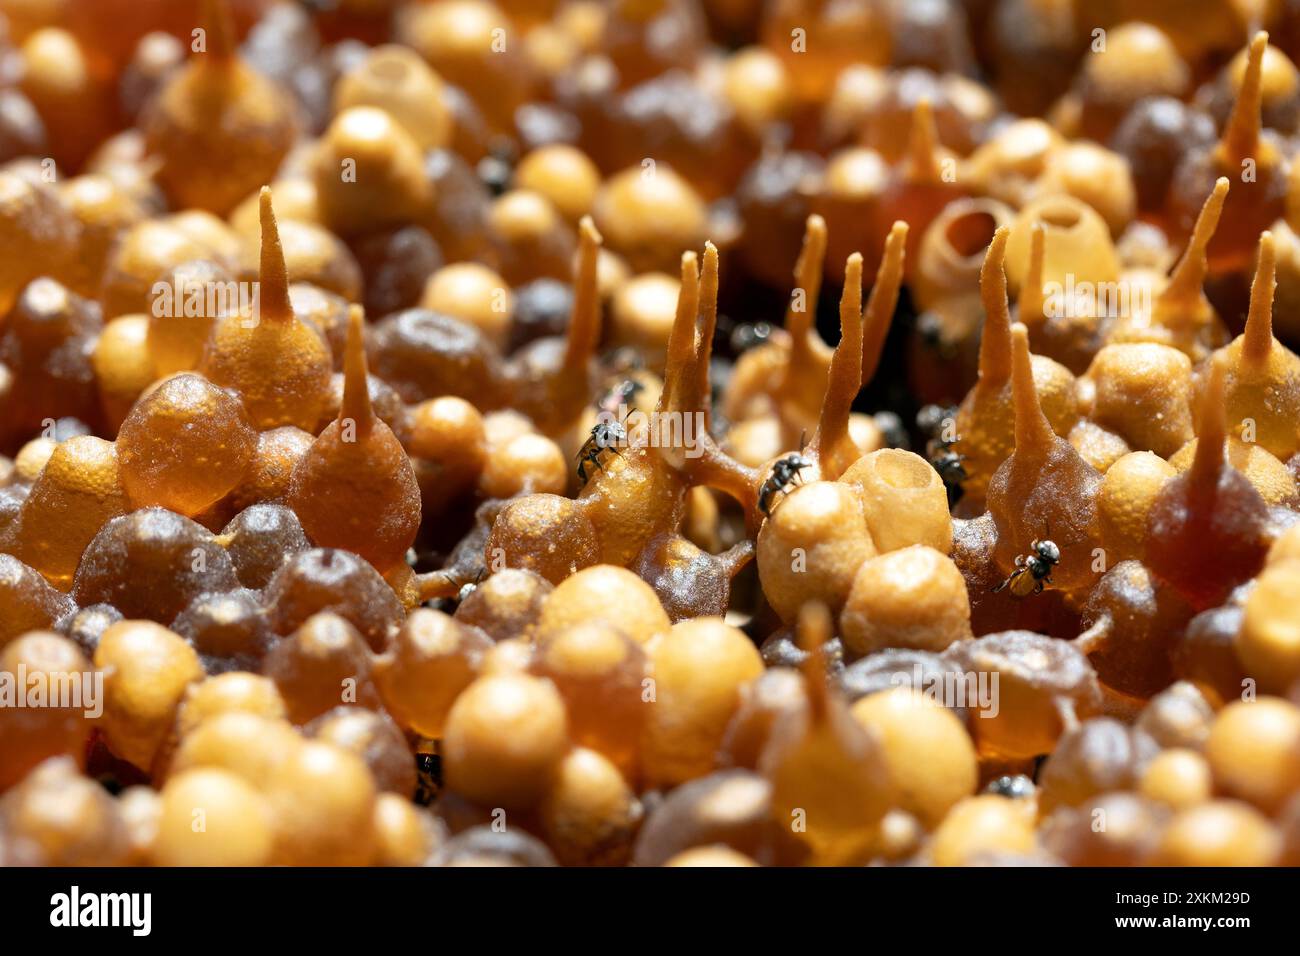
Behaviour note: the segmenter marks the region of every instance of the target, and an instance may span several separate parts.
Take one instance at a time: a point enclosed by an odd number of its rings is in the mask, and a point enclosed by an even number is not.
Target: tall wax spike
[[[1263,60],[1268,44],[1268,32],[1260,31],[1254,35],[1249,47],[1247,64],[1238,95],[1220,141],[1216,149],[1216,159],[1225,167],[1239,165],[1242,160],[1256,155],[1261,131],[1262,87]]]
[[[1157,321],[1171,317],[1172,313],[1185,307],[1187,303],[1199,301],[1203,296],[1202,286],[1208,270],[1206,251],[1218,225],[1229,189],[1229,179],[1220,177],[1204,203],[1195,224],[1187,247],[1164,288],[1157,297],[1154,310]]]
[[[863,316],[862,311],[862,276],[863,262],[861,254],[853,253],[846,262],[845,282],[840,304],[841,339],[833,354],[827,378],[827,385],[814,444],[821,463],[823,477],[836,477],[856,456],[848,430],[849,419],[852,403],[859,390],[862,377]]]
[[[1042,410],[1035,385],[1028,341],[1028,329],[1021,323],[1017,323],[1011,328],[1012,352],[1012,382],[1015,419],[1015,453],[1018,457],[1027,454],[1031,456],[1044,454],[1050,450],[1055,437],[1054,431]]]
[[[913,182],[938,182],[942,179],[939,163],[939,144],[937,128],[930,99],[923,97],[917,101],[912,115],[907,148],[907,178]]]
[[[866,306],[862,347],[861,385],[869,383],[876,373],[897,304],[904,273],[906,244],[909,228],[906,222],[896,220],[887,236],[883,256]]]
[[[805,655],[801,667],[810,710],[810,715],[815,722],[822,718],[826,711],[828,703],[828,691],[826,675],[825,645],[832,635],[832,625],[830,613],[827,607],[819,601],[809,601],[800,608],[796,625],[797,644]]]
[[[719,257],[717,247],[710,241],[706,240],[699,297],[699,312],[695,361],[694,388],[690,401],[695,408],[709,415],[711,410],[710,393],[710,365],[718,312],[719,274]]]
[[[674,321],[669,337],[664,380],[665,384],[657,407],[657,411],[680,410],[685,377],[689,374],[694,360],[696,315],[698,311],[699,275],[696,252],[688,251],[681,256],[681,282]]]
[[[206,34],[206,55],[218,61],[228,61],[238,53],[232,14],[230,9],[229,0],[203,0],[203,28]]]
[[[1046,233],[1045,227],[1041,221],[1035,221],[1032,227],[1030,242],[1030,255],[1028,269],[1017,300],[1017,319],[1031,329],[1042,324],[1045,318],[1045,297],[1043,291],[1043,281]]]
[[[264,186],[259,195],[261,228],[260,271],[258,289],[259,319],[273,321],[289,321],[293,315],[288,288],[289,282],[283,249],[273,208],[273,199],[270,187]]]
[[[1211,360],[1199,407],[1197,431],[1197,445],[1192,464],[1189,470],[1189,490],[1201,496],[1212,496],[1217,488],[1220,474],[1225,463],[1225,446],[1227,434],[1224,393],[1225,389],[1225,369],[1223,359],[1217,355]]]
[[[375,419],[368,388],[368,372],[364,341],[364,309],[356,304],[349,306],[347,335],[344,360],[344,387],[338,421],[342,424],[352,420],[358,437],[368,434],[373,427]]]
[[[577,265],[575,272],[575,293],[573,313],[568,332],[564,362],[565,371],[585,376],[588,362],[596,350],[601,331],[600,299],[598,285],[598,260],[602,239],[590,216],[584,216],[579,225],[579,245]]]
[[[1249,310],[1243,336],[1241,357],[1244,362],[1261,363],[1267,360],[1274,342],[1272,329],[1274,296],[1276,286],[1275,273],[1276,259],[1274,238],[1271,232],[1265,231],[1260,238],[1259,259],[1251,291]]]
[[[809,216],[806,222],[802,246],[794,271],[796,289],[787,308],[785,319],[785,327],[792,337],[792,348],[806,350],[808,346],[807,338],[812,328],[818,303],[823,273],[827,241],[826,223],[820,215],[813,214]],[[797,298],[802,308],[795,308]]]
[[[986,317],[983,326],[978,364],[980,385],[985,388],[1001,386],[1011,375],[1010,329],[1011,325],[1007,297],[1007,283],[1004,268],[1005,252],[1010,230],[1006,225],[997,229],[987,251],[980,275],[980,294]]]

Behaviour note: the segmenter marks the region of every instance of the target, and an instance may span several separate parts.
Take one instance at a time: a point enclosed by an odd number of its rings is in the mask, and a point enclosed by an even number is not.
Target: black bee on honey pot
[[[797,484],[802,470],[812,467],[813,463],[801,453],[793,453],[777,460],[773,465],[771,472],[760,488],[757,506],[764,515],[770,515],[774,496],[787,493],[791,487]]]
[[[1002,582],[991,590],[996,593],[1008,588],[1011,595],[1017,598],[1021,598],[1040,593],[1044,590],[1045,586],[1052,583],[1050,575],[1053,569],[1060,561],[1060,550],[1056,543],[1048,539],[1035,539],[1031,544],[1029,553],[1016,556],[1014,571]]]

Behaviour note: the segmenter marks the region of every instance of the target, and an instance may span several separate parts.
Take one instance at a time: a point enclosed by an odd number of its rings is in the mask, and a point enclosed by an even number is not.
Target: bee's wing
[[[1033,593],[1037,593],[1041,590],[1038,579],[1034,577],[1032,573],[1027,570],[1023,570],[1016,575],[1011,588],[1013,594],[1019,597],[1024,597]]]

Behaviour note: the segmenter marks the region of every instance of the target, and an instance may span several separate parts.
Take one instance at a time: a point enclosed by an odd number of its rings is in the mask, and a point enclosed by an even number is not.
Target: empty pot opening
[[[948,226],[946,233],[947,240],[957,254],[964,258],[971,258],[982,255],[992,239],[997,227],[996,219],[989,212],[977,211],[957,217]]]

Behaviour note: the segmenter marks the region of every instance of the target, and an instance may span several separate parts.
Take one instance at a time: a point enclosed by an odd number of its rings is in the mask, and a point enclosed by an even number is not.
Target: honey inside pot
[[[0,865],[692,866],[1255,865],[1300,862],[1300,608],[1300,207],[1300,18],[1289,4],[1191,3],[1203,16],[1172,17],[1165,4],[1053,4],[1018,0],[831,3],[728,0],[338,0],[177,0],[107,17],[100,0],[0,3],[0,671],[103,689],[99,700],[0,706]]]

